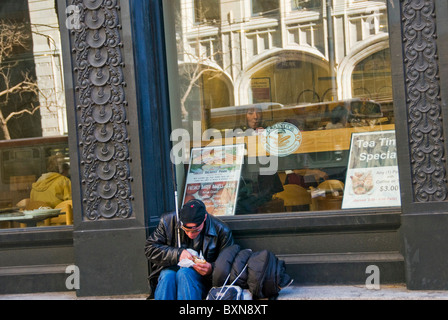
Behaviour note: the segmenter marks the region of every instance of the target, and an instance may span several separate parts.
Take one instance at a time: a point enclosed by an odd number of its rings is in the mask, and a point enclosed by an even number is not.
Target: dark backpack
[[[247,265],[245,265],[241,271],[229,285],[228,284],[231,277],[231,273],[229,273],[222,286],[218,287],[212,287],[209,291],[207,295],[206,300],[246,300],[246,297],[242,288],[236,284],[240,277],[247,269]],[[252,299],[252,297],[249,298]]]
[[[267,298],[275,298],[283,287],[288,286],[293,280],[287,275],[284,261],[278,259],[272,252],[265,250],[254,252],[249,249],[241,250],[240,245],[234,245],[224,249],[217,258],[212,277],[214,287],[223,286],[228,275],[230,274],[230,281],[233,282],[236,275],[241,274],[235,283],[242,288],[248,288],[254,299]],[[246,271],[242,268],[247,264]]]
[[[277,297],[281,289],[289,285],[293,280],[287,275],[284,261],[280,260],[271,252],[266,250],[263,250],[258,252],[253,253],[247,262],[248,266],[248,287],[254,298],[273,298]]]

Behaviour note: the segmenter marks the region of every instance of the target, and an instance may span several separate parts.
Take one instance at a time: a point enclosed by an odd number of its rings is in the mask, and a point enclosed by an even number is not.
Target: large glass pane
[[[214,164],[209,147],[203,159],[190,167],[189,157],[191,148],[243,144],[246,151],[236,184],[232,180],[230,191],[237,185],[236,197],[226,196],[226,201],[236,200],[235,210],[229,214],[251,214],[296,211],[342,210],[356,208],[399,206],[398,175],[396,168],[395,138],[389,50],[385,1],[337,0],[337,5],[328,7],[326,1],[298,1],[284,0],[282,6],[286,10],[268,19],[252,16],[255,12],[265,12],[278,8],[279,1],[220,1],[221,16],[227,18],[205,26],[189,24],[186,0],[179,0],[175,17],[182,17],[176,24],[177,53],[179,72],[178,79],[171,79],[172,90],[178,90],[179,102],[172,102],[173,129],[179,130],[173,136],[173,161],[183,166],[185,175],[179,177],[179,183],[188,189],[188,199],[195,197],[206,201],[210,209],[218,213],[223,201],[220,187],[210,183]],[[190,185],[189,175],[210,174],[203,182]],[[253,8],[248,15],[246,8]]]
[[[30,227],[72,224],[71,205],[71,190],[66,111],[64,93],[60,35],[54,1],[3,0],[0,6],[0,161],[0,228]]]

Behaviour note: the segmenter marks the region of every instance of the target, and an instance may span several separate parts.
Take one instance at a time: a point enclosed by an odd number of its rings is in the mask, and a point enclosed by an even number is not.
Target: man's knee
[[[177,287],[177,296],[178,300],[199,300],[203,298],[204,292],[204,287],[202,282],[202,278],[199,273],[198,273],[192,268],[181,268],[176,275]]]
[[[160,273],[158,281],[161,282],[170,282],[168,283],[174,282],[175,284],[176,278],[176,271],[168,269],[165,269]]]
[[[198,281],[199,279],[198,275],[200,275],[192,268],[180,268],[176,274],[176,279],[178,283],[189,283],[193,281]]]

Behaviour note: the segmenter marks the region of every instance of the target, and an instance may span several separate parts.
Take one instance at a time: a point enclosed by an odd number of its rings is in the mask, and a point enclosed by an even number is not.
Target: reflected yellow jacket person
[[[30,197],[32,201],[42,201],[47,203],[50,207],[54,208],[58,204],[63,201],[71,199],[71,183],[70,179],[63,175],[56,172],[49,172],[43,174],[32,186]]]

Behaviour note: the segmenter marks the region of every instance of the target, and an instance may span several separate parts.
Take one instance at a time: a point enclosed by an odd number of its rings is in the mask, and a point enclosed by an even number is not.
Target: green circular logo
[[[295,152],[300,146],[302,142],[302,135],[299,129],[294,125],[290,123],[284,122],[279,122],[267,128],[263,133],[264,145],[266,150],[269,154],[281,157],[287,156]]]

